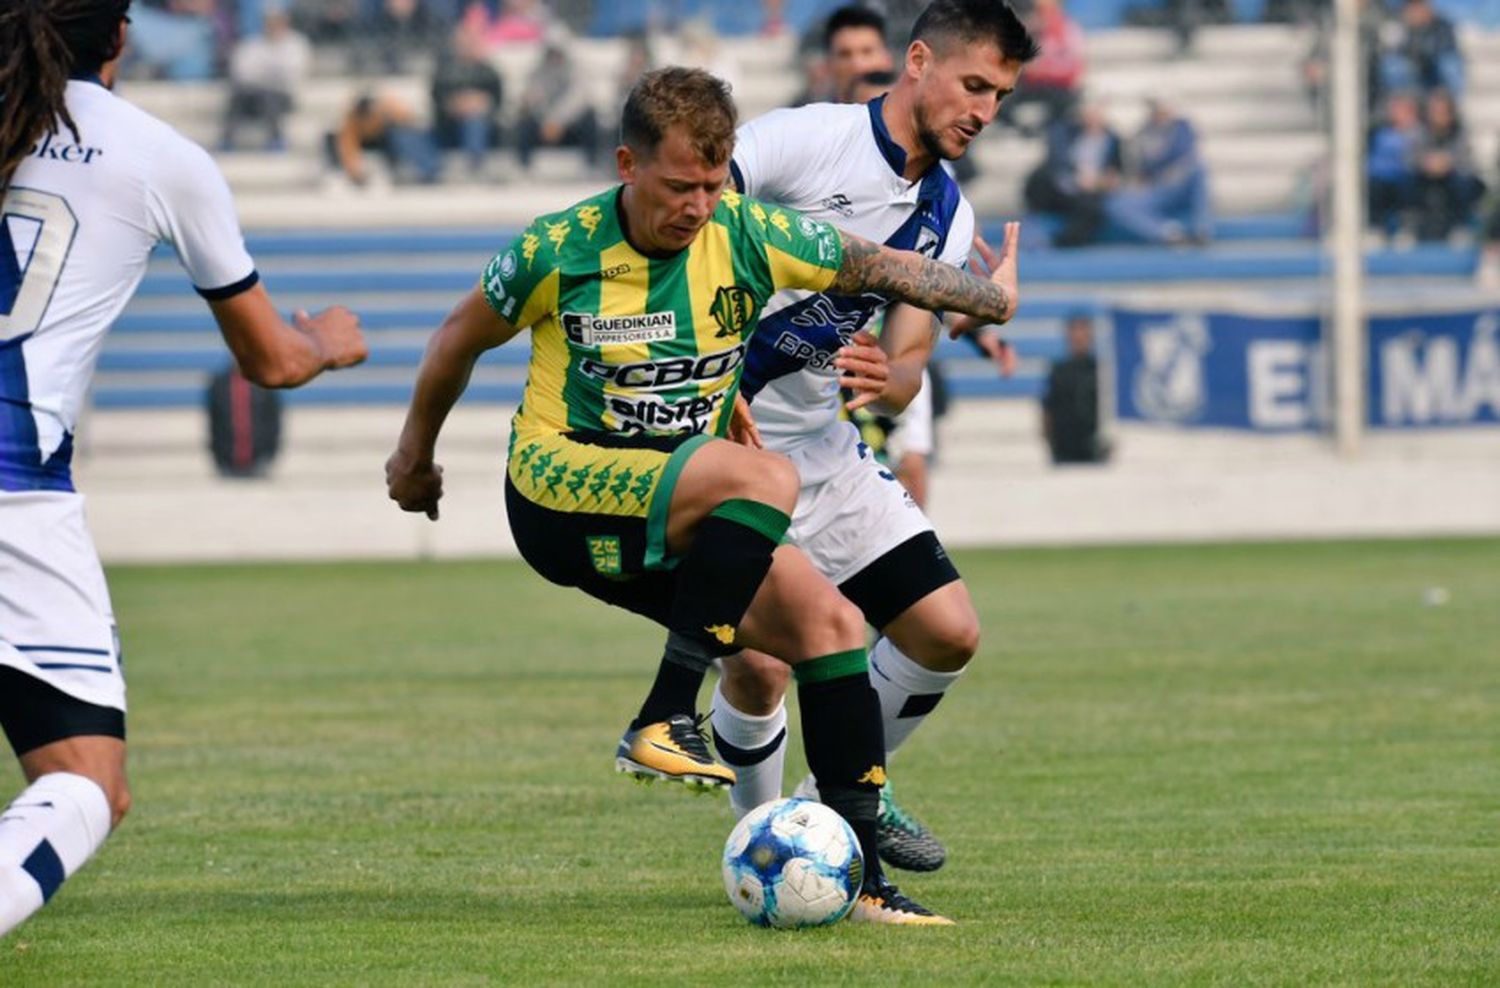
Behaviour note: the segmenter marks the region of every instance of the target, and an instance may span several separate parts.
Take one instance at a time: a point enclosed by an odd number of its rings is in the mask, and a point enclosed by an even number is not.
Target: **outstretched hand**
[[[1015,314],[1019,305],[1019,284],[1018,263],[1020,224],[1017,220],[1005,223],[1003,243],[997,253],[980,234],[976,233],[973,244],[974,250],[992,282],[1002,287],[1010,301],[1009,307],[1000,323],[1008,322]],[[950,337],[955,339],[964,334],[974,332],[986,323],[970,316],[962,315],[952,319],[950,326]]]

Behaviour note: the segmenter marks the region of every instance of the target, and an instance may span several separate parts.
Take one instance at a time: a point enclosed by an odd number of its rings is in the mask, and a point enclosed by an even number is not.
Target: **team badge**
[[[508,280],[514,277],[517,271],[517,261],[514,249],[506,253],[501,262],[500,267],[500,271],[501,277]]]
[[[749,289],[737,286],[721,286],[717,291],[710,309],[710,314],[719,326],[716,338],[721,338],[741,336],[754,317],[756,304],[754,295]]]

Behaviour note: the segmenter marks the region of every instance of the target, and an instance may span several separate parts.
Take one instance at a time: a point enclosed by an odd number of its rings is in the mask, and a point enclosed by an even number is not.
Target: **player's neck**
[[[683,248],[673,248],[649,245],[642,242],[640,232],[645,230],[647,224],[634,222],[631,213],[631,208],[635,200],[633,187],[628,183],[620,186],[620,190],[616,198],[616,214],[625,242],[643,257],[662,259],[670,258],[682,252]]]
[[[906,159],[902,177],[908,181],[917,181],[935,164],[935,157],[924,145],[919,138],[915,114],[915,103],[906,89],[898,84],[886,96],[881,107],[881,115],[891,139],[906,153]]]

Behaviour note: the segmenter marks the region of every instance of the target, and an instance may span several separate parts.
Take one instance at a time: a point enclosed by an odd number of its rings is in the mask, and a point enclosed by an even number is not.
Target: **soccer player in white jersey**
[[[130,806],[125,770],[125,691],[111,602],[70,473],[74,428],[105,333],[139,285],[154,245],[170,242],[247,377],[263,385],[291,387],[366,356],[357,318],[338,307],[287,325],[276,312],[247,253],[227,186],[208,154],[161,122],[113,95],[109,89],[125,39],[129,0],[7,0],[0,8],[0,340],[0,723],[20,761],[28,787],[0,813],[0,935],[33,914],[93,854]]]
[[[850,407],[875,402],[897,411],[915,396],[933,343],[934,314],[890,304],[879,343],[862,328],[888,301],[882,297],[783,292],[768,304],[752,343],[743,386],[764,444],[793,458],[803,482],[789,535],[883,635],[870,653],[870,680],[880,695],[888,758],[942,698],[977,649],[979,627],[970,596],[923,513],[839,414],[841,384],[859,392]],[[818,104],[770,113],[741,127],[732,172],[741,192],[795,208],[862,236],[964,266],[974,239],[974,216],[942,162],[958,158],[995,114],[1037,46],[1008,5],[994,0],[935,0],[916,21],[900,74],[887,96],[865,105]],[[725,660],[712,706],[717,753],[738,773],[731,801],[739,814],[780,794],[785,742],[785,674],[780,664],[748,651]],[[881,856],[897,867],[933,871],[945,860],[942,845],[891,801],[886,790],[881,821]],[[1014,287],[1016,226],[1010,223],[999,260]]]

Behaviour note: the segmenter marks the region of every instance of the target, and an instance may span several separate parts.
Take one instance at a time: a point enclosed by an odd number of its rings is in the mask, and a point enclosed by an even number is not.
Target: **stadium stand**
[[[1138,126],[1145,96],[1167,93],[1199,130],[1218,219],[1211,248],[1192,250],[1107,245],[1070,251],[1028,249],[1023,258],[1024,307],[1011,332],[1022,357],[1020,373],[1006,382],[964,344],[944,341],[938,352],[958,395],[1029,396],[1037,394],[1050,360],[1061,352],[1061,319],[1079,306],[1101,310],[1113,295],[1149,283],[1159,299],[1190,289],[1310,289],[1327,270],[1311,217],[1313,175],[1327,152],[1327,140],[1304,90],[1300,69],[1313,37],[1308,28],[1258,24],[1205,27],[1182,57],[1168,31],[1134,28],[1093,31],[1088,37],[1088,91],[1125,134]],[[371,335],[370,364],[295,393],[294,401],[319,404],[404,402],[426,337],[496,249],[530,216],[581,198],[605,181],[568,150],[540,151],[528,178],[503,156],[484,180],[366,192],[349,189],[331,177],[322,157],[322,137],[344,106],[372,83],[343,75],[343,64],[324,53],[286,126],[286,153],[237,152],[220,155],[269,286],[292,305],[345,302],[360,312]],[[207,375],[222,363],[210,319],[164,255],[112,333],[101,358],[94,401],[100,409],[199,405]],[[1018,211],[1024,177],[1042,156],[1042,142],[1008,130],[985,134],[974,152],[981,174],[966,190],[989,226]],[[724,38],[719,54],[739,67],[738,96],[746,118],[785,103],[799,87],[792,36]],[[1468,27],[1462,34],[1471,72],[1464,108],[1480,162],[1494,162],[1500,127],[1500,32]],[[210,147],[216,143],[226,95],[222,83],[131,82],[128,97]],[[1405,251],[1375,250],[1368,270],[1381,279],[1422,276],[1455,285],[1474,271],[1475,250],[1436,243]],[[575,40],[601,119],[613,121],[626,45],[619,39],[588,37]],[[476,376],[469,400],[515,401],[528,352],[520,341],[487,357]],[[540,53],[537,45],[508,46],[497,59],[507,93],[518,93]],[[381,77],[377,87],[426,108],[429,67],[413,63],[404,75]],[[1027,244],[1045,243],[1045,220],[1030,222]],[[1089,4],[1070,3],[1069,10],[1089,24]],[[669,38],[657,56],[668,62],[676,55]],[[788,20],[804,13],[789,2]],[[601,11],[632,7],[600,4]]]

